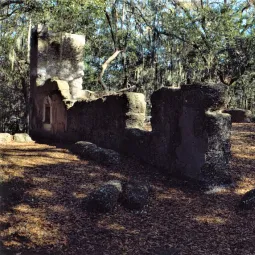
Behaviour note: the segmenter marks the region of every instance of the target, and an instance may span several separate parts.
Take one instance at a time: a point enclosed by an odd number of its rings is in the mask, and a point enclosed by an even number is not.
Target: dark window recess
[[[49,105],[45,105],[45,123],[50,124],[50,106]]]

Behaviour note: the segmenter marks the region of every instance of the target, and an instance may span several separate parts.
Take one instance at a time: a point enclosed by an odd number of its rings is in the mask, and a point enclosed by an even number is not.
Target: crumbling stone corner
[[[230,116],[222,112],[225,102],[225,97],[226,87],[221,84],[198,84],[185,85],[180,88],[163,88],[153,93],[151,98],[152,106],[151,116],[152,132],[145,131],[137,129],[126,129],[122,149],[124,153],[139,158],[148,163],[166,170],[169,174],[180,176],[200,182],[210,184],[214,184],[225,183],[231,180],[228,172],[229,168],[230,150],[230,135],[231,123]]]

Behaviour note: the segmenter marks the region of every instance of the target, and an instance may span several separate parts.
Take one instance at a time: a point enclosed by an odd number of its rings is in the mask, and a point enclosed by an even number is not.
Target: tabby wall
[[[84,140],[93,142],[100,146],[116,150],[122,153],[139,159],[147,163],[160,168],[173,175],[177,175],[205,183],[225,183],[230,181],[229,171],[231,119],[229,115],[221,112],[225,102],[225,86],[221,84],[193,84],[183,86],[179,89],[169,88],[163,88],[153,93],[152,98],[152,117],[151,121],[152,127],[152,132],[143,130],[145,115],[145,108],[144,95],[137,93],[128,93],[110,96],[90,102],[76,102],[68,112],[68,124],[67,133],[78,140]]]
[[[77,140],[85,140],[93,142],[103,147],[120,151],[126,128],[143,128],[145,117],[146,104],[144,95],[139,93],[123,93],[123,94],[107,96],[93,101],[84,101],[76,102],[73,107],[70,108],[67,113],[68,124],[67,131],[69,137],[76,137]]]
[[[33,100],[34,104],[32,108],[32,113],[30,117],[31,134],[38,137],[48,137],[52,138],[61,137],[65,135],[67,128],[67,105],[62,101],[68,97],[69,89],[68,84],[63,81],[48,81],[42,86],[37,87],[35,91]],[[48,106],[49,111],[47,112],[45,111]]]
[[[183,86],[177,89],[171,88],[163,88],[153,93],[151,100],[152,102],[152,118],[151,120],[152,128],[151,132],[136,129],[126,129],[122,150],[127,154],[137,157],[148,163],[161,168],[174,175],[182,176],[203,182],[212,183],[222,183],[230,181],[229,170],[230,148],[230,138],[231,120],[229,115],[222,112],[225,102],[225,86],[221,84],[194,84]]]
[[[31,93],[35,93],[37,87],[43,86],[45,82],[51,79],[64,81],[68,83],[70,92],[70,98],[75,99],[84,97],[85,92],[82,87],[84,72],[84,59],[83,59],[85,40],[85,36],[81,35],[65,33],[55,33],[49,30],[47,26],[39,25],[33,29],[31,38],[30,61],[30,71]]]
[[[62,140],[75,142],[81,140],[91,141],[102,147],[109,148],[137,158],[157,167],[164,169],[169,173],[204,182],[220,183],[229,180],[228,174],[230,151],[230,128],[231,124],[230,115],[222,112],[225,102],[226,87],[221,84],[199,84],[185,85],[178,89],[170,88],[163,88],[153,93],[151,98],[152,106],[151,118],[152,129],[151,133],[143,130],[146,108],[144,95],[137,93],[126,93],[108,96],[92,101],[88,99],[87,91],[82,89],[83,65],[83,51],[86,37],[80,35],[61,33],[54,33],[44,26],[39,26],[32,32],[31,45],[30,75],[31,89],[30,93],[32,99],[30,121],[31,134],[43,137],[57,138]]]
[[[144,95],[139,93],[126,93],[108,96],[92,101],[75,101],[71,107],[67,107],[67,102],[65,98],[66,91],[62,82],[57,81],[47,83],[37,90],[37,113],[33,116],[35,131],[43,136],[50,135],[52,139],[58,137],[65,141],[90,141],[102,147],[114,150],[141,160],[149,164],[165,170],[167,173],[210,184],[226,183],[230,180],[229,171],[231,115],[222,112],[225,102],[225,95],[226,87],[221,84],[198,84],[186,85],[179,88],[163,88],[153,93],[151,98],[152,106],[151,119],[152,131],[143,130],[144,124],[146,107]],[[48,132],[43,111],[45,99],[49,98],[52,106],[51,126]]]

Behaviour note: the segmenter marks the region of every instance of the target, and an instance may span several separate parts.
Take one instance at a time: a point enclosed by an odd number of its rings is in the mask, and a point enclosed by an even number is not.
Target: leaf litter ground
[[[74,254],[78,255],[87,254],[105,254],[109,255],[130,254],[164,254],[163,251],[174,248],[184,255],[255,255],[255,211],[242,211],[237,208],[242,194],[255,187],[255,124],[234,124],[232,132],[232,150],[231,173],[236,185],[229,188],[220,188],[212,192],[205,192],[201,190],[194,190],[187,182],[167,177],[161,174],[157,170],[129,159],[123,160],[121,167],[104,167],[92,161],[80,160],[62,146],[51,146],[43,144],[16,144],[0,145],[0,176],[1,180],[0,243],[0,255],[9,254],[25,255],[40,254]],[[87,213],[81,206],[81,201],[90,192],[101,184],[111,179],[126,180],[138,180],[150,183],[154,189],[154,193],[145,209],[140,212],[127,211],[119,205],[113,213],[93,215]]]

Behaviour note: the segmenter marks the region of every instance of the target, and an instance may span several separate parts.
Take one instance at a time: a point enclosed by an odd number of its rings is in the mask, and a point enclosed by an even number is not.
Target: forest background
[[[31,31],[38,24],[46,24],[51,31],[84,34],[86,38],[84,61],[85,66],[83,88],[95,91],[116,91],[135,86],[135,91],[145,93],[149,107],[151,93],[163,86],[171,86],[176,87],[194,82],[200,82],[223,83],[228,86],[228,107],[236,107],[250,110],[255,114],[255,0],[202,0],[198,1],[162,0],[71,0],[0,0],[0,132],[27,132],[29,124],[30,92],[29,65],[31,60],[29,55]]]

